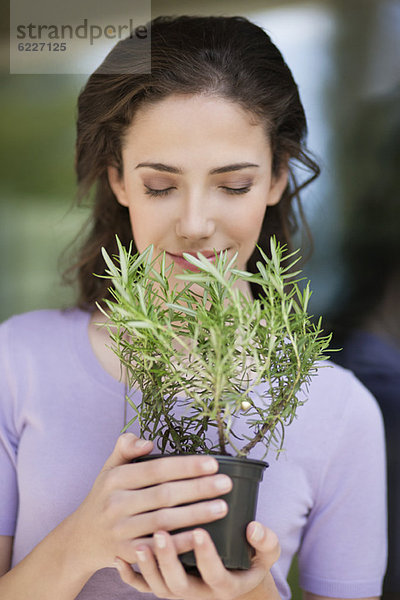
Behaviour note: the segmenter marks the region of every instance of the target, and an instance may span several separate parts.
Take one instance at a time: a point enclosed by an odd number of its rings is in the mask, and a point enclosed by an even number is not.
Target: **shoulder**
[[[11,342],[15,342],[28,343],[30,339],[41,340],[51,337],[56,337],[62,329],[68,329],[72,326],[83,322],[88,318],[88,314],[81,310],[76,308],[60,310],[55,309],[37,310],[15,315],[0,324],[0,338],[2,342],[6,338]]]
[[[52,356],[69,347],[71,336],[76,331],[88,325],[89,314],[76,308],[64,310],[37,310],[13,316],[0,324],[0,361],[4,368],[12,369],[13,365],[17,367],[33,365],[38,361],[44,362],[52,360]]]
[[[81,309],[73,307],[74,308],[62,309],[48,309],[36,310],[14,315],[1,323],[0,328],[7,327],[14,329],[22,329],[30,331],[33,331],[38,328],[42,330],[51,327],[55,324],[60,324],[74,321],[87,314]]]
[[[380,416],[380,409],[375,399],[371,393],[359,380],[352,371],[328,361],[319,365],[317,374],[311,378],[311,382],[308,389],[303,392],[305,400],[310,412],[331,418],[335,417],[341,420],[349,419],[353,416],[362,414],[371,416],[375,418]]]
[[[287,430],[288,445],[295,449],[295,452],[302,456],[306,454],[311,460],[324,460],[336,453],[347,450],[351,453],[357,446],[361,448],[365,444],[375,445],[375,449],[383,447],[384,432],[382,415],[378,403],[366,387],[348,370],[329,362],[324,362],[312,378],[309,386],[300,393],[299,400],[305,403],[297,408],[297,417]]]

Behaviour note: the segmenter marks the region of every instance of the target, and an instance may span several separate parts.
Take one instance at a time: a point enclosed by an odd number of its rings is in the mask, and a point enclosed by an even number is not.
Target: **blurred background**
[[[309,123],[308,144],[321,165],[322,175],[303,196],[303,204],[314,241],[314,251],[305,268],[313,289],[311,309],[314,314],[321,314],[339,331],[357,325],[381,300],[389,274],[394,290],[385,306],[390,313],[387,327],[398,331],[394,344],[400,348],[400,282],[398,262],[400,234],[399,193],[399,136],[400,64],[400,3],[396,0],[249,0],[245,2],[229,0],[153,0],[151,7],[152,17],[163,14],[198,14],[245,15],[266,29],[284,55],[299,86]],[[75,205],[74,149],[76,98],[87,77],[68,75],[9,75],[9,8],[3,0],[0,10],[0,322],[13,314],[38,308],[64,307],[73,301],[75,291],[61,285],[60,272],[67,263],[59,258],[85,222],[89,209]],[[294,598],[300,597],[295,587]]]

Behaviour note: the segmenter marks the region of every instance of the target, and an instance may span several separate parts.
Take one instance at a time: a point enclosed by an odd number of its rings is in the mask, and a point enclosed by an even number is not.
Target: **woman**
[[[125,245],[133,239],[139,252],[153,242],[156,251],[165,250],[174,268],[171,279],[185,267],[182,252],[238,251],[238,266],[253,269],[256,243],[266,248],[271,234],[288,243],[294,227],[292,203],[300,188],[293,175],[293,160],[312,170],[311,181],[319,170],[303,148],[307,124],[294,80],[280,53],[261,29],[242,18],[157,18],[151,24],[152,48],[151,74],[145,74],[138,41],[126,40],[115,47],[97,73],[93,74],[80,95],[76,165],[82,197],[96,184],[92,226],[76,265],[80,287],[79,307],[68,311],[41,311],[12,318],[1,327],[0,353],[3,376],[1,410],[2,472],[0,550],[3,576],[0,580],[0,597],[35,599],[148,598],[148,592],[162,598],[207,599],[290,598],[286,577],[294,552],[299,551],[301,582],[306,597],[378,597],[385,566],[384,450],[381,416],[372,397],[350,374],[338,368],[326,369],[312,381],[308,401],[286,434],[286,455],[270,467],[260,494],[257,521],[248,525],[247,538],[257,554],[248,572],[227,572],[200,523],[222,518],[228,510],[222,496],[232,488],[230,479],[216,473],[217,465],[211,456],[174,457],[146,464],[130,464],[131,459],[151,452],[152,444],[127,433],[114,444],[123,418],[124,385],[120,380],[120,367],[94,304],[107,296],[105,280],[92,276],[104,272],[100,246],[113,253],[116,233]],[[194,548],[201,579],[186,574],[179,563],[178,553]],[[193,530],[172,536],[169,532],[187,525]],[[131,570],[135,562],[141,573]]]

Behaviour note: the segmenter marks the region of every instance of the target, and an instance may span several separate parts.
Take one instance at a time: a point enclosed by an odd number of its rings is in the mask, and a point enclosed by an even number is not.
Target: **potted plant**
[[[151,246],[140,254],[133,254],[131,248],[125,249],[117,238],[119,254],[112,258],[102,249],[107,268],[105,276],[111,280],[110,297],[100,308],[108,318],[107,327],[124,371],[129,390],[139,389],[143,395],[140,404],[135,406],[128,392],[127,399],[134,412],[133,418],[125,425],[123,432],[137,419],[141,436],[155,441],[161,454],[204,453],[214,454],[219,462],[219,471],[232,476],[233,488],[226,498],[230,510],[224,519],[204,526],[211,534],[225,565],[229,568],[249,568],[251,555],[244,532],[248,522],[254,518],[258,487],[267,463],[246,457],[258,443],[265,447],[264,458],[271,444],[279,452],[282,448],[285,427],[291,423],[304,400],[299,399],[300,390],[306,388],[317,369],[317,362],[326,358],[330,337],[322,335],[321,320],[315,324],[306,311],[311,292],[308,283],[302,291],[299,286],[299,271],[293,271],[297,260],[272,238],[270,244],[271,258],[260,249],[263,260],[257,263],[258,272],[254,274],[234,268],[236,255],[228,261],[227,252],[216,255],[213,262],[200,254],[196,257],[184,253],[185,258],[194,268],[176,276],[184,284],[170,288],[169,277],[173,265],[166,266],[165,255],[154,258]],[[240,280],[259,284],[263,294],[255,300],[246,296],[237,288]],[[188,553],[180,557],[186,566],[195,566],[194,553]],[[245,422],[247,432],[238,433],[236,425],[239,419]],[[224,539],[220,529],[226,526],[231,530]]]

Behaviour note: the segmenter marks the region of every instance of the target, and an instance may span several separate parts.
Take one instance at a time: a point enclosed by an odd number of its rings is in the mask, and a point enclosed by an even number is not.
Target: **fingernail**
[[[227,504],[223,500],[219,500],[212,503],[210,508],[212,513],[212,514],[217,515],[225,514],[227,509]]]
[[[116,558],[115,558],[112,566],[118,570],[120,570],[121,566],[120,560]]]
[[[216,489],[222,492],[223,491],[227,491],[231,489],[231,480],[228,476],[224,475],[218,475],[214,480],[214,485]]]
[[[200,545],[203,544],[204,540],[204,535],[202,531],[200,530],[194,530],[193,532],[193,536],[196,544]]]
[[[264,535],[264,532],[262,526],[258,523],[254,523],[252,529],[251,535],[251,539],[256,542],[261,541]]]
[[[122,442],[122,446],[125,451],[130,451],[131,447],[132,442],[133,443],[135,444],[136,436],[129,432],[125,433],[121,435]]]
[[[218,464],[216,460],[212,458],[208,458],[207,460],[202,461],[201,466],[203,472],[208,473],[212,473],[216,472],[218,468]]]
[[[144,562],[146,559],[146,553],[142,550],[137,550],[136,548],[136,555],[139,561]]]
[[[160,549],[164,549],[166,546],[166,539],[164,535],[163,534],[159,534],[155,533],[154,536],[156,546]]]
[[[141,449],[148,445],[149,444],[149,440],[139,439],[137,439],[135,443],[135,447],[139,449]]]

